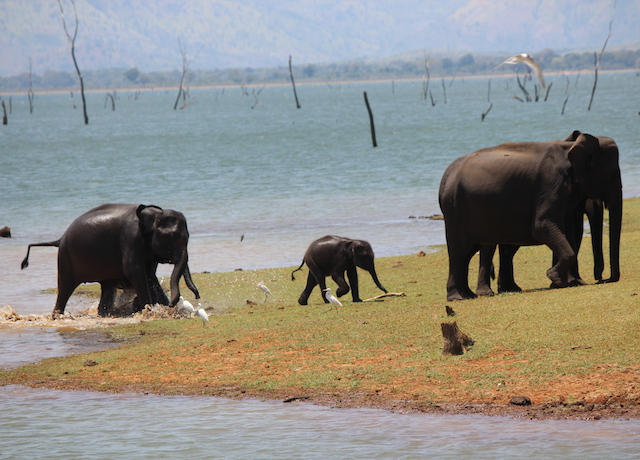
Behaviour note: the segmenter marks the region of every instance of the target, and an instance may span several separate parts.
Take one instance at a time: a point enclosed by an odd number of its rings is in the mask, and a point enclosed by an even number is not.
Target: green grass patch
[[[587,400],[600,392],[636,403],[640,400],[638,351],[640,347],[640,289],[637,256],[640,252],[640,199],[625,200],[621,258],[621,280],[617,283],[550,290],[545,273],[551,263],[551,251],[544,246],[522,248],[515,257],[515,277],[524,292],[450,303],[446,302],[447,254],[444,246],[425,256],[414,255],[377,259],[377,269],[381,282],[392,292],[403,292],[406,296],[361,303],[350,303],[350,293],[342,299],[344,306],[336,311],[323,303],[317,290],[312,293],[309,306],[298,306],[297,299],[304,286],[306,274],[291,282],[290,273],[295,267],[276,269],[193,275],[212,320],[206,328],[198,319],[159,320],[113,327],[108,331],[125,344],[105,351],[51,359],[0,373],[0,384],[21,384],[113,391],[151,391],[168,394],[221,394],[227,396],[255,395],[273,398],[291,394],[328,395],[363,394],[379,397],[407,398],[427,404],[444,401],[501,401],[515,394],[529,394],[539,402],[562,399],[574,401]],[[453,321],[477,343],[461,357],[442,356],[441,322]],[[586,282],[593,283],[589,238],[585,238],[580,256],[581,273]],[[359,276],[361,296],[366,299],[380,293],[365,271]],[[273,293],[267,300],[255,284],[263,280]],[[469,277],[474,286],[478,262],[477,257],[471,261]],[[446,317],[445,304],[456,310],[455,318]]]

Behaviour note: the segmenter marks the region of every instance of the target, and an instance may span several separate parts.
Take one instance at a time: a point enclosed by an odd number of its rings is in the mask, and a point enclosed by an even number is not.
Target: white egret
[[[511,57],[502,62],[500,65],[505,64],[511,64],[524,63],[535,72],[543,88],[546,87],[544,79],[540,65],[527,53],[521,53],[523,54],[518,54]]]
[[[263,282],[261,282],[257,284],[257,287],[262,290],[265,294],[265,302],[267,301],[268,295],[271,295],[271,292],[268,287],[265,286]]]
[[[323,290],[326,300],[328,300],[331,305],[339,306],[342,307],[342,305],[340,301],[330,293],[331,289],[327,288],[328,289]]]
[[[205,310],[199,302],[198,304],[198,308],[197,313],[199,317],[203,320],[203,326],[210,322],[209,321],[208,315]]]
[[[191,303],[187,300],[186,300],[181,296],[180,295],[179,300],[179,301],[177,305],[178,310],[183,309],[187,310],[191,314],[196,312],[196,311]]]

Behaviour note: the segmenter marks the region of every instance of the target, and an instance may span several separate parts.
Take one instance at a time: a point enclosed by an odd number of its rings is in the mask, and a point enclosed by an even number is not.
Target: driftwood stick
[[[378,300],[385,297],[403,297],[407,295],[403,292],[398,292],[396,293],[388,293],[382,294],[363,300],[363,302],[372,301]]]
[[[377,147],[377,143],[375,131],[375,127],[373,115],[370,106],[367,95],[367,93],[365,90],[364,94],[364,98],[367,110],[369,115],[370,125],[371,134],[373,147]]]

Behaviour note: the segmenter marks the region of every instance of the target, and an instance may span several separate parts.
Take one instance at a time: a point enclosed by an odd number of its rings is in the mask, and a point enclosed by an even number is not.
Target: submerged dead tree
[[[33,113],[34,101],[34,93],[32,87],[32,60],[33,59],[29,58],[29,83],[28,93],[29,110],[31,115]]]
[[[295,83],[292,70],[292,58],[290,54],[288,63],[289,65],[289,70],[290,78],[292,83],[293,91],[297,109],[300,109],[301,107],[299,103],[296,90]]]
[[[588,111],[590,111],[595,93],[597,84],[598,76],[598,71],[600,66],[601,60],[602,55],[611,36],[612,25],[615,15],[616,4],[614,2],[614,12],[610,21],[609,24],[608,34],[606,38],[602,48],[599,54],[594,53],[594,82],[592,90],[588,107]]]
[[[373,147],[377,147],[377,142],[376,137],[374,120],[371,108],[368,99],[366,91],[364,93],[364,98],[369,117],[371,134]]]
[[[63,8],[61,0],[57,0],[60,9],[62,22],[65,34],[66,34],[71,50],[71,55],[79,80],[80,84],[81,96],[83,107],[84,123],[87,124],[89,122],[87,113],[83,79],[75,55],[75,42],[78,30],[78,18],[74,0],[69,0],[73,8],[75,23],[73,35],[69,33],[66,22]]]
[[[180,39],[178,39],[179,49],[181,54],[182,60],[182,70],[178,94],[176,99],[174,105],[173,109],[176,110],[181,96],[183,100],[183,105],[180,107],[182,108],[186,107],[186,103],[187,93],[183,87],[184,83],[189,67],[191,63],[195,58],[190,61],[188,59],[186,47],[182,46]]]

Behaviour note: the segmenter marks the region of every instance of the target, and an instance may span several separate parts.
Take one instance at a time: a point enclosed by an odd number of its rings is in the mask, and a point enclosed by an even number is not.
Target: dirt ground
[[[140,375],[119,375],[117,391],[163,394],[206,394],[236,399],[253,398],[267,400],[281,400],[288,403],[303,402],[341,408],[372,408],[405,413],[478,414],[533,419],[569,419],[592,420],[616,418],[640,418],[640,371],[630,370],[603,369],[586,376],[565,376],[542,386],[534,386],[525,381],[507,381],[485,391],[481,399],[458,388],[444,387],[438,382],[428,379],[421,380],[407,372],[405,377],[396,377],[389,387],[383,385],[369,386],[365,383],[355,391],[346,390],[326,392],[316,389],[302,388],[283,391],[260,391],[217,384],[215,379],[205,384],[194,379],[194,375],[169,374],[166,378],[151,385],[140,385]],[[81,313],[72,318],[53,320],[48,316],[31,315],[27,317],[12,316],[9,311],[0,316],[0,326],[5,327],[27,327],[32,326],[83,329],[91,329],[170,316],[168,311],[147,311],[128,318],[100,318],[91,311]],[[99,380],[94,381],[87,375],[85,379],[24,381],[24,385],[73,390],[99,390]],[[216,371],[220,375],[231,375],[246,363],[226,359],[221,361]],[[298,365],[302,369],[310,358],[303,350],[298,350],[287,359],[288,368]],[[198,369],[212,360],[212,354],[189,355],[189,369]],[[495,372],[496,360],[476,359],[469,363],[478,371]],[[229,347],[237,347],[247,354],[262,352],[257,346],[246,343],[232,343]],[[284,372],[276,365],[264,371],[271,379]],[[385,357],[371,357],[371,364],[386,366]],[[461,372],[454,367],[449,374],[456,381],[463,379]],[[508,358],[508,352],[501,352],[500,358]],[[427,402],[421,395],[430,395]],[[411,392],[400,389],[409,387]],[[508,364],[508,359],[499,361]],[[562,395],[571,395],[570,399]]]

